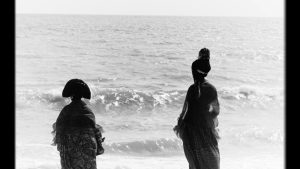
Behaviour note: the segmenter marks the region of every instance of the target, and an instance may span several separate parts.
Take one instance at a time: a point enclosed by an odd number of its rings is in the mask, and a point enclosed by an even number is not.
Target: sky
[[[149,15],[194,16],[223,16],[268,17],[284,17],[285,8],[284,0],[16,0],[16,14],[20,13],[57,14],[81,14],[104,15]]]

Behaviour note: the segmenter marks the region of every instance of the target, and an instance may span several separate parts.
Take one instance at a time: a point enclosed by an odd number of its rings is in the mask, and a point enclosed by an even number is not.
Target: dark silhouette
[[[91,99],[91,94],[90,89],[86,83],[79,79],[73,79],[68,81],[63,90],[62,95],[64,97],[71,97],[72,101],[70,104],[65,106],[60,113],[56,121],[53,125],[53,135],[54,133],[53,145],[57,145],[57,150],[60,152],[61,164],[62,169],[72,169],[77,168],[92,169],[96,169],[96,156],[105,152],[102,146],[103,139],[102,134],[103,130],[101,126],[95,123],[95,116],[91,110],[81,99],[82,98]]]
[[[202,48],[199,52],[198,59],[205,59],[209,60],[210,58],[210,53],[209,49],[205,48]]]
[[[218,126],[218,122],[217,117],[219,113],[219,105],[217,93],[216,88],[212,84],[208,82],[205,78],[210,70],[209,57],[209,50],[203,50],[206,51],[206,55],[201,55],[201,57],[192,63],[192,71],[194,82],[188,89],[182,112],[179,117],[177,125],[174,128],[175,133],[182,139],[183,143],[184,152],[189,164],[189,169],[220,169],[220,158],[218,146],[218,142],[219,136],[216,127]]]
[[[206,77],[208,72],[211,70],[210,61],[209,63],[210,57],[210,51],[206,48],[204,48],[199,51],[198,59],[202,61],[200,61],[194,62],[192,65],[192,70],[193,76],[198,76],[196,72],[194,71],[198,71],[200,74],[198,75],[204,74],[202,75],[206,75],[203,77]],[[195,66],[199,68],[201,69],[196,69]],[[201,79],[197,77],[196,79]]]

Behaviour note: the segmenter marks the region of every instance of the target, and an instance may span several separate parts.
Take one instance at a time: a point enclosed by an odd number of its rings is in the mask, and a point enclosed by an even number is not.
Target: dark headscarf
[[[209,49],[206,48],[202,48],[199,52],[199,58],[208,59],[210,59],[210,53]]]
[[[210,64],[209,59],[199,59],[195,60],[192,64],[192,68],[191,66],[192,72],[192,74],[195,82],[197,81],[201,81],[206,77],[208,73],[211,69],[211,68]]]
[[[68,81],[63,90],[62,95],[64,97],[70,97],[72,96],[78,98],[84,97],[83,98],[89,99],[91,98],[91,94],[90,90],[88,86],[85,82],[80,79],[72,79]]]

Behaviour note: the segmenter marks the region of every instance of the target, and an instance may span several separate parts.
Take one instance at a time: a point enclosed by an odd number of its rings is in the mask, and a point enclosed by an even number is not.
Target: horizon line
[[[79,15],[84,16],[82,15],[88,16],[86,15],[99,16],[147,16],[162,17],[166,16],[167,17],[204,17],[231,17],[248,18],[283,18],[284,20],[285,16],[259,16],[241,15],[227,15],[223,16],[217,15],[170,15],[164,14],[166,15],[158,14],[101,14],[83,13],[17,13],[17,12],[14,14],[19,15]]]

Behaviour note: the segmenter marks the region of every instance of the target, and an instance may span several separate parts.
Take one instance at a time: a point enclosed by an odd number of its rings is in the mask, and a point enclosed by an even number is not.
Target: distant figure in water
[[[52,134],[54,135],[53,144],[57,146],[57,150],[60,152],[61,164],[62,169],[96,169],[96,155],[101,155],[104,151],[102,144],[105,138],[102,138],[102,134],[103,130],[101,126],[95,123],[95,116],[91,110],[84,101],[80,100],[83,98],[90,99],[91,97],[91,93],[89,88],[86,83],[79,79],[73,79],[68,81],[63,90],[62,95],[64,97],[70,97],[72,101],[70,104],[65,106],[60,113],[56,121],[53,125],[53,130]]]
[[[182,112],[179,117],[177,125],[174,128],[175,133],[182,139],[183,143],[184,152],[186,157],[189,164],[189,169],[220,169],[220,157],[219,153],[218,142],[219,136],[216,128],[218,125],[218,121],[217,117],[219,113],[219,105],[217,93],[216,88],[205,79],[205,78],[210,70],[209,57],[209,49],[204,49],[199,52],[200,53],[199,58],[192,63],[192,72],[194,83],[188,89]]]

